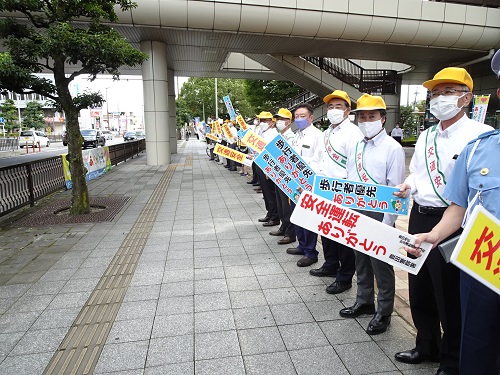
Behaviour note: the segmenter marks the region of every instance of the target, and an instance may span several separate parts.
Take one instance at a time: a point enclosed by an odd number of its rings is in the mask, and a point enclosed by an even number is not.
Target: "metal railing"
[[[0,151],[14,151],[18,149],[19,143],[19,139],[17,138],[0,138]]]
[[[397,94],[397,72],[394,70],[386,70],[366,69],[346,59],[334,58],[310,57],[306,56],[302,58],[344,82],[356,88],[358,91],[376,95]]]
[[[0,217],[15,210],[27,205],[34,206],[35,202],[45,196],[65,188],[65,182],[62,163],[62,156],[57,156],[26,163],[0,168]],[[146,149],[146,143],[144,138],[140,140],[127,142],[109,146],[109,152],[112,165],[116,165],[121,162],[133,157]]]
[[[293,112],[296,106],[301,105],[299,104],[307,103],[311,104],[313,108],[315,108],[323,104],[322,99],[315,94],[308,91],[305,91],[292,98],[288,99],[284,102],[272,109],[272,113],[276,113],[280,108],[286,108]]]

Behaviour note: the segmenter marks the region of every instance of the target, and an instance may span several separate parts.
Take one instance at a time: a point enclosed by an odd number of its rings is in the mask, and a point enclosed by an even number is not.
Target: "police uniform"
[[[460,358],[460,375],[500,375],[500,295],[484,285],[464,272],[460,270],[460,287],[462,322]],[[445,197],[454,203],[462,207],[468,207],[470,201],[477,205],[479,201],[491,214],[500,220],[500,164],[497,159],[500,154],[500,132],[496,130],[479,136],[479,141],[475,149],[476,141],[470,142],[458,158],[444,193]],[[479,192],[481,199],[474,199]]]

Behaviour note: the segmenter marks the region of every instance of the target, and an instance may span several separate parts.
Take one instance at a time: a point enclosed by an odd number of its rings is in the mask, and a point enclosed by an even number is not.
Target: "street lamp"
[[[16,93],[17,103],[18,115],[19,129],[20,133],[22,129],[21,115],[20,106],[20,99],[21,95],[18,93]]]
[[[108,125],[107,126],[109,131],[110,129],[109,111],[109,106],[107,92],[110,87],[105,87],[105,93],[106,109],[106,113],[107,121]]]

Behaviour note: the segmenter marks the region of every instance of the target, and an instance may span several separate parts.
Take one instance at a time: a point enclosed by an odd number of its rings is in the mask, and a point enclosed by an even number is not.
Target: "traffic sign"
[[[4,123],[5,122],[5,118],[1,117],[0,118],[0,123]]]

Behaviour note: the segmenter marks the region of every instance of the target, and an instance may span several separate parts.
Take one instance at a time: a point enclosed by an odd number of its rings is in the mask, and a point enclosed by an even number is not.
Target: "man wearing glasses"
[[[433,79],[422,83],[431,92],[430,111],[440,122],[436,125],[427,129],[419,136],[410,165],[410,174],[400,188],[399,197],[413,196],[413,206],[410,214],[408,232],[412,234],[428,232],[439,222],[450,203],[443,194],[456,160],[468,142],[485,132],[492,130],[490,126],[468,119],[465,109],[472,101],[473,80],[464,68],[449,67],[442,70],[435,75]],[[459,375],[460,330],[461,322],[459,269],[445,261],[439,251],[431,251],[425,263],[417,275],[409,275],[409,298],[413,321],[417,330],[415,349],[395,353],[395,359],[401,362],[415,364],[426,360],[439,361],[440,365],[437,375]],[[443,239],[442,242],[459,234],[460,230]]]

